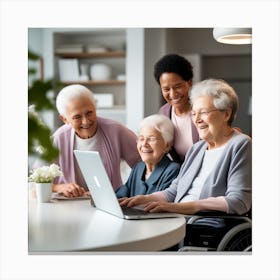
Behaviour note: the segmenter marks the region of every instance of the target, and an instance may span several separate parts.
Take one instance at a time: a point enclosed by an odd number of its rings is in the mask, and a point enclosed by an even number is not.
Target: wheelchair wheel
[[[229,231],[227,233],[223,238],[219,244],[217,248],[217,251],[252,251],[252,227],[251,223],[247,222],[248,223],[243,223],[238,225],[234,227]]]

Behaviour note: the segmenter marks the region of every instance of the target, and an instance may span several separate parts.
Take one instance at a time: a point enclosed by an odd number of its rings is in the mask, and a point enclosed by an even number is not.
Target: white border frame
[[[156,279],[279,279],[279,196],[279,93],[279,4],[278,0],[210,1],[144,1],[48,1],[2,0],[0,9],[1,47],[1,98],[0,102],[1,110],[1,191],[0,196],[1,246],[1,279]],[[84,255],[73,256],[57,255],[34,256],[28,255],[27,240],[27,181],[27,37],[28,27],[94,27],[191,27],[228,26],[251,26],[253,30],[253,102],[252,106],[253,128],[253,256],[195,255]]]

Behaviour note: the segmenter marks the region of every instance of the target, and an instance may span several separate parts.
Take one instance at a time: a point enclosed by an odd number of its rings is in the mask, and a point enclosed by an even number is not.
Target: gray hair
[[[147,117],[142,120],[139,125],[138,130],[140,131],[143,127],[147,127],[155,129],[160,132],[163,138],[165,143],[172,144],[174,136],[174,127],[172,121],[167,117],[163,115],[158,114],[154,114]]]
[[[213,103],[216,108],[220,110],[225,110],[229,108],[232,108],[232,113],[228,121],[228,124],[231,125],[235,118],[237,113],[238,107],[238,97],[235,91],[228,83],[221,79],[207,79],[193,85],[189,93],[189,97],[191,106],[193,106],[194,101],[199,97],[204,96],[209,96],[214,98]]]
[[[66,107],[69,101],[82,97],[88,97],[91,102],[95,107],[94,97],[92,92],[86,87],[82,85],[78,84],[73,84],[75,85],[70,85],[63,88],[58,94],[56,100],[56,106],[58,111],[60,115],[65,116],[66,114]]]

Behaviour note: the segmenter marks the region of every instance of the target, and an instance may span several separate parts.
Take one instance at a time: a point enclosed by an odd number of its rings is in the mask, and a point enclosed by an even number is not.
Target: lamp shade
[[[252,29],[250,28],[214,28],[213,31],[213,35],[216,41],[227,44],[251,44],[252,42]]]

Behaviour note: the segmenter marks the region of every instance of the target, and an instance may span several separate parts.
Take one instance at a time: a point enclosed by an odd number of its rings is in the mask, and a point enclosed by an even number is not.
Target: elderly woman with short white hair
[[[126,183],[116,190],[116,194],[118,198],[129,197],[142,194],[150,194],[156,191],[160,191],[170,186],[171,182],[178,176],[180,166],[176,163],[170,160],[170,159],[167,155],[172,145],[174,136],[174,127],[170,119],[165,116],[155,114],[157,115],[152,115],[142,120],[139,126],[139,133],[137,141],[137,148],[142,160],[133,168]]]
[[[74,157],[73,150],[78,150],[97,151],[99,152],[109,178],[115,190],[122,182],[120,167],[121,160],[123,160],[132,168],[140,159],[135,143],[137,137],[133,132],[123,125],[113,120],[97,116],[93,93],[87,87],[77,84],[64,87],[58,94],[56,101],[56,105],[61,119],[64,123],[54,134],[54,142],[59,150],[59,164],[63,172],[64,176],[57,177],[54,182],[53,191],[60,193],[68,197],[75,197],[83,195],[88,188]]]
[[[243,214],[249,211],[251,207],[252,197],[252,175],[251,141],[250,137],[232,128],[232,123],[236,115],[238,107],[238,97],[234,90],[229,84],[222,80],[213,79],[209,79],[198,83],[191,88],[190,95],[190,100],[192,108],[191,115],[194,123],[198,131],[201,141],[194,144],[187,154],[178,176],[166,190],[147,195],[142,195],[129,198],[121,202],[121,205],[133,206],[140,204],[145,204],[145,210],[152,212],[162,212],[164,211],[185,214],[193,214],[200,211],[210,211],[208,210],[220,211],[232,214]]]

